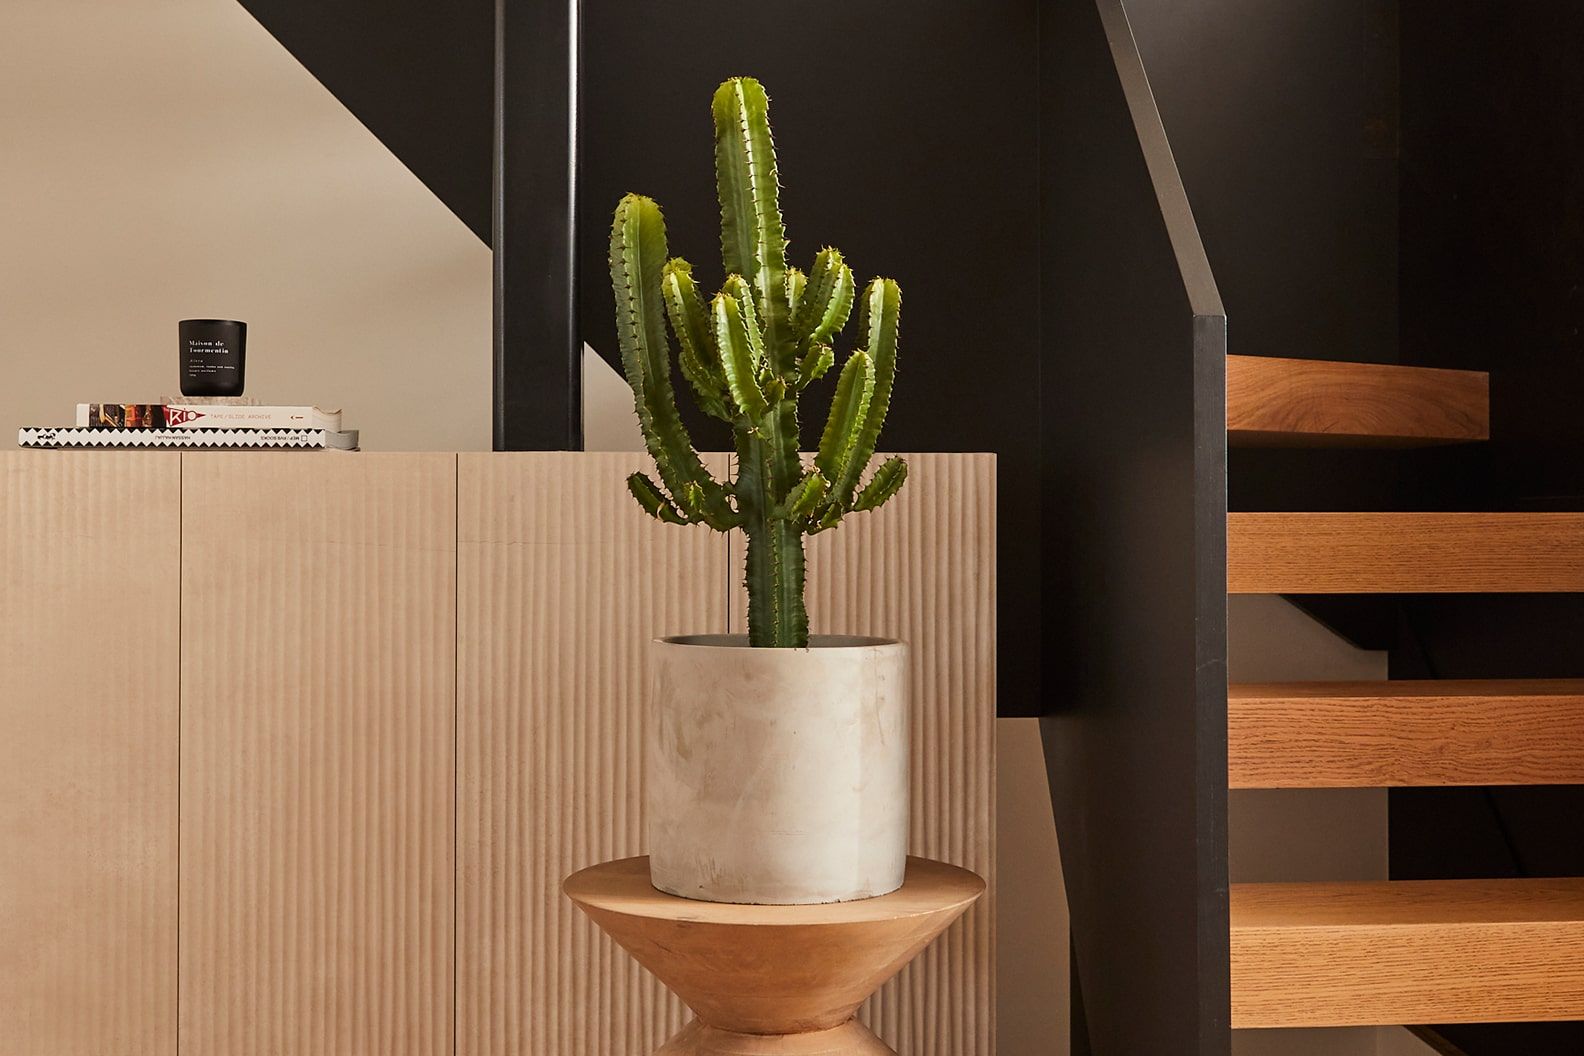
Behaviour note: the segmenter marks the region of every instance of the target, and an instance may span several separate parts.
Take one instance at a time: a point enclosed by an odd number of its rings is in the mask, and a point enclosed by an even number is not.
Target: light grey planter
[[[843,901],[888,894],[903,882],[908,834],[908,728],[906,645],[885,639],[814,635],[809,649],[749,649],[745,635],[662,638],[655,643],[646,798],[652,884],[661,891],[698,900],[750,904],[811,904]]]

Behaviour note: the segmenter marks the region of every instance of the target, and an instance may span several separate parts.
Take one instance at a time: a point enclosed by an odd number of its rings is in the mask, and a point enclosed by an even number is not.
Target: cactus
[[[788,266],[775,156],[765,90],[752,78],[732,78],[714,94],[715,157],[725,283],[708,301],[698,288],[688,261],[670,258],[662,212],[652,199],[629,193],[616,208],[609,251],[622,364],[659,482],[640,472],[628,478],[629,489],[644,511],[662,522],[745,532],[750,644],[757,647],[807,647],[804,536],[832,529],[848,514],[876,509],[898,492],[906,478],[906,462],[891,457],[865,478],[889,407],[896,365],[900,287],[891,279],[875,279],[860,291],[839,250],[822,248],[806,273]],[[674,334],[677,365],[702,412],[731,424],[736,441],[735,480],[716,481],[697,453],[677,408],[670,341]],[[857,347],[843,359],[827,421],[810,465],[800,455],[798,400],[805,388],[837,365],[834,341],[848,323],[855,300],[859,308]]]

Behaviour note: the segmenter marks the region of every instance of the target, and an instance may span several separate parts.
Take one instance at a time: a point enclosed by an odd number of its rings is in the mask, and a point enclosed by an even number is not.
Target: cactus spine
[[[622,361],[646,443],[661,480],[637,472],[627,484],[643,510],[665,523],[704,525],[721,532],[742,528],[747,540],[746,571],[751,645],[767,647],[807,647],[803,537],[835,527],[846,514],[875,509],[900,490],[908,470],[902,459],[888,459],[863,481],[887,414],[895,375],[900,291],[893,279],[875,279],[860,291],[839,250],[822,248],[806,274],[788,266],[767,94],[756,80],[735,77],[721,85],[713,99],[717,187],[721,212],[721,250],[727,280],[707,303],[687,261],[669,256],[662,211],[651,199],[629,193],[616,208],[610,244],[610,264]],[[705,469],[676,407],[667,326],[676,339],[678,365],[701,410],[732,425],[736,440],[736,480],[720,483]],[[806,387],[836,365],[832,340],[845,328],[856,300],[859,310],[859,345],[842,363],[832,403],[811,467],[800,458],[798,398]]]

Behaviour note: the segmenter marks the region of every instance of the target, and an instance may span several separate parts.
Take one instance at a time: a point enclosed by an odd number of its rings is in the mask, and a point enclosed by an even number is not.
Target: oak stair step
[[[1568,1020],[1584,1018],[1584,879],[1524,879],[1251,884],[1231,885],[1231,956],[1233,1028],[1353,1026],[1434,1023]]]
[[[1427,513],[1237,512],[1228,514],[1228,592],[1235,594],[1495,593],[1584,591],[1584,513]]]
[[[1315,682],[1236,684],[1229,687],[1228,734],[1230,788],[1310,788],[1495,785],[1584,784],[1584,680],[1399,680],[1376,682]]]
[[[1241,446],[1345,446],[1408,447],[1481,441],[1489,438],[1489,386],[1486,372],[1375,364],[1249,356],[1227,356],[1227,422],[1229,443]]]

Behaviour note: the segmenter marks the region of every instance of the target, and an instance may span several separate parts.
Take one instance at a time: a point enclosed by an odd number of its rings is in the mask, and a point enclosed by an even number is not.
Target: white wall
[[[478,449],[490,446],[490,251],[234,0],[3,0],[0,15],[0,442],[10,444],[19,425],[70,424],[76,402],[154,400],[177,393],[176,323],[181,317],[237,317],[250,323],[247,394],[265,401],[341,406],[369,449]]]

